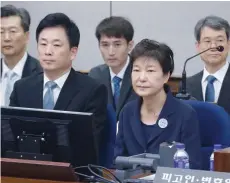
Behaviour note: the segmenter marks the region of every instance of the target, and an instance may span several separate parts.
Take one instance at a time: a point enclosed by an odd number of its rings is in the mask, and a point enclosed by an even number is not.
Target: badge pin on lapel
[[[163,118],[159,120],[158,124],[160,128],[166,128],[168,125],[168,121],[165,119]]]

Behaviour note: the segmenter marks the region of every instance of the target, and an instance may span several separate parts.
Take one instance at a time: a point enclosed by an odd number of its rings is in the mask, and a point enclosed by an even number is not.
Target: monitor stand
[[[52,161],[52,154],[49,154],[41,153],[42,151],[41,149],[42,145],[46,143],[45,133],[40,134],[42,135],[26,134],[25,131],[22,135],[18,136],[17,137],[17,143],[19,151],[20,152],[6,151],[5,156],[7,158],[26,159],[33,160],[48,161]]]

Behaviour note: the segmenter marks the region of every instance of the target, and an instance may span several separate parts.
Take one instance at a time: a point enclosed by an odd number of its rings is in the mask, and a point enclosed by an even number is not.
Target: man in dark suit
[[[10,93],[12,92],[13,86],[16,81],[20,79],[42,71],[42,69],[38,61],[27,53],[26,49],[29,38],[30,16],[28,12],[24,9],[18,9],[12,5],[8,5],[1,8],[1,52],[4,57],[1,61],[0,66],[1,64],[1,86],[2,84],[1,91],[1,105],[9,105],[9,101]]]
[[[204,62],[205,66],[202,71],[187,79],[187,90],[192,96],[198,100],[210,102],[214,102],[221,106],[230,114],[230,97],[229,93],[230,89],[230,70],[229,63],[227,60],[228,53],[230,49],[230,42],[229,38],[230,34],[230,27],[228,22],[221,17],[213,16],[208,16],[203,19],[199,20],[195,27],[195,36],[197,41],[196,45],[198,52],[205,50],[211,47],[211,50],[201,54],[201,58]],[[220,52],[214,48],[218,46],[224,46],[224,51]]]
[[[10,100],[10,105],[14,106],[32,108],[38,108],[60,110],[84,112],[90,112],[94,114],[95,134],[98,148],[100,141],[100,137],[106,121],[106,115],[107,93],[106,87],[88,76],[75,71],[72,67],[72,62],[76,56],[80,38],[80,33],[78,28],[73,21],[69,19],[69,17],[62,13],[53,13],[55,14],[50,14],[43,18],[39,24],[36,31],[36,38],[38,45],[38,50],[39,60],[44,72],[20,80],[16,82]]]
[[[95,34],[98,40],[99,44],[99,48],[103,58],[105,62],[105,64],[97,66],[91,69],[88,75],[93,78],[98,80],[107,86],[108,94],[108,105],[112,105],[116,111],[117,117],[125,104],[136,97],[136,95],[132,89],[131,84],[131,66],[129,62],[129,53],[133,46],[133,40],[134,31],[133,27],[129,21],[122,17],[113,16],[108,18],[103,19],[99,24],[96,29],[96,33]]]

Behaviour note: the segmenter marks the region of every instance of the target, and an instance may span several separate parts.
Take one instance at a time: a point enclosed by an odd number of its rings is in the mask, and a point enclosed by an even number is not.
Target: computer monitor
[[[59,162],[69,162],[75,166],[80,166],[90,164],[97,164],[98,160],[96,142],[94,134],[93,114],[91,113],[72,112],[68,111],[49,110],[14,107],[1,107],[1,111],[2,149],[2,157],[30,159],[37,160],[45,160]]]

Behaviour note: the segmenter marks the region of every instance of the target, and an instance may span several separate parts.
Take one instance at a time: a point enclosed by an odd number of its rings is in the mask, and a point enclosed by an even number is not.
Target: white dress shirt
[[[53,81],[57,84],[57,87],[53,89],[54,99],[54,104],[56,104],[58,98],[62,88],[70,73],[70,70],[63,75],[57,79]],[[45,94],[48,89],[49,88],[44,85],[49,81],[50,81],[46,75],[45,74],[44,72],[44,76],[43,91],[43,99],[45,95]]]
[[[21,79],[23,70],[28,56],[27,52],[26,51],[24,55],[21,59],[15,66],[12,70],[8,68],[8,67],[5,62],[3,58],[2,61],[2,75],[0,83],[1,83],[0,91],[1,95],[1,106],[5,106],[6,104],[5,95],[7,84],[7,82],[11,82],[10,84],[12,87],[13,90],[14,83],[18,80]],[[10,80],[9,81],[8,76],[9,72],[14,73],[14,77]]]
[[[202,88],[203,97],[205,100],[205,96],[207,84],[207,80],[206,80],[209,75],[211,75],[215,77],[216,79],[213,84],[215,92],[215,101],[213,102],[217,103],[219,96],[223,81],[228,69],[229,65],[228,61],[226,61],[226,64],[216,72],[214,74],[210,74],[206,69],[207,68],[204,68],[203,75],[201,82]]]
[[[111,78],[111,82],[112,92],[114,95],[114,91],[113,78],[116,76],[120,78],[121,78],[120,86],[121,88],[123,78],[126,70],[129,64],[129,57],[126,63],[119,73],[117,74],[114,73],[110,67],[109,68]]]

